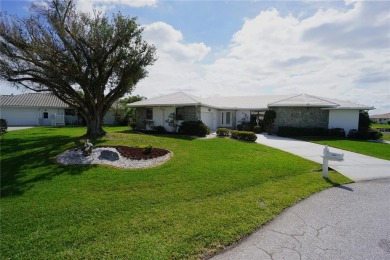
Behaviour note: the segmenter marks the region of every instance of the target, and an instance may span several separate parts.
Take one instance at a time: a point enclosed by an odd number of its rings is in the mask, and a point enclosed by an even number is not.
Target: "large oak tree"
[[[50,92],[80,112],[87,122],[87,135],[91,137],[98,137],[106,134],[102,128],[102,119],[115,101],[132,91],[140,80],[147,76],[146,67],[153,64],[156,59],[154,46],[149,44],[142,39],[142,28],[137,23],[135,18],[128,18],[119,13],[110,18],[98,11],[92,14],[79,12],[75,9],[75,3],[71,0],[52,0],[43,5],[32,5],[29,17],[21,18],[0,13],[0,77],[11,82],[16,86],[40,92]]]

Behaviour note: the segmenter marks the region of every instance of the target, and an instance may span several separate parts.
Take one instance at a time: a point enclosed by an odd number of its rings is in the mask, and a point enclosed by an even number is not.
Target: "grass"
[[[1,146],[1,258],[48,259],[79,258],[90,259],[103,258],[150,259],[196,259],[208,256],[237,241],[269,221],[286,208],[318,191],[351,181],[337,172],[330,172],[329,181],[322,178],[320,165],[290,154],[261,145],[224,139],[201,140],[170,136],[155,136],[131,133],[122,128],[106,128],[110,135],[94,142],[95,144],[126,145],[132,146],[149,144],[173,151],[174,157],[163,165],[154,168],[137,170],[126,170],[103,166],[62,166],[54,163],[54,157],[65,150],[82,145],[81,135],[85,133],[85,128],[39,128],[8,132]]]
[[[390,124],[371,124],[371,127],[374,128],[386,128],[386,129],[390,128]]]
[[[377,128],[381,129],[385,128],[386,129],[390,129],[390,124],[371,124],[371,127],[374,128],[379,129]],[[382,131],[383,135],[382,139],[388,141],[390,141],[390,132],[383,132]]]
[[[299,139],[333,147],[337,148],[370,156],[382,159],[390,160],[390,145],[383,143],[378,143],[366,141],[350,139],[349,138],[327,137],[321,137],[312,136],[308,137],[300,137]]]

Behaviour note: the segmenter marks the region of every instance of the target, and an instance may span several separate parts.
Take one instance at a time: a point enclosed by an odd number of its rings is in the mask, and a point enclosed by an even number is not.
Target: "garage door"
[[[8,126],[36,126],[37,124],[37,117],[38,113],[35,109],[27,108],[23,108],[17,107],[13,108],[5,107],[7,108],[2,107],[1,109],[1,113],[0,117],[7,120]]]
[[[201,114],[201,118],[202,122],[206,124],[210,129],[211,131],[215,131],[216,129],[214,127],[214,117],[213,113],[209,112],[202,112]]]

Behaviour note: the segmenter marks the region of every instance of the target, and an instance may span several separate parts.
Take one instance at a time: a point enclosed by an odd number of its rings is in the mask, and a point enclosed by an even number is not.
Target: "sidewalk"
[[[376,158],[351,152],[335,148],[329,147],[330,152],[340,153],[344,153],[344,161],[340,162],[333,161],[329,161],[329,167],[335,170],[356,182],[357,181],[373,180],[375,179],[390,178],[390,161]],[[258,134],[256,142],[265,145],[291,153],[312,161],[322,164],[324,158],[322,158],[324,146],[317,144],[293,139],[270,135]]]

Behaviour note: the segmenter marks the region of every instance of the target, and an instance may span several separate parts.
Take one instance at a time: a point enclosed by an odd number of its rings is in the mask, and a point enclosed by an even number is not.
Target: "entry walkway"
[[[329,167],[348,177],[354,181],[362,181],[386,178],[390,178],[390,161],[359,154],[335,148],[329,147],[330,152],[340,153],[344,153],[344,161],[340,162],[333,161],[329,161]],[[323,154],[324,145],[317,144],[294,139],[280,137],[278,136],[258,134],[256,142],[294,154],[309,160],[322,164],[323,160],[322,156]]]

